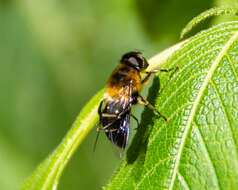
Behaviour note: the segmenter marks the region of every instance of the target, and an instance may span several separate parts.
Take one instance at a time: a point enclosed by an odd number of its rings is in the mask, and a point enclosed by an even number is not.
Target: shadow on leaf
[[[140,159],[144,159],[145,157],[146,149],[149,135],[152,129],[153,123],[153,117],[157,117],[157,115],[155,115],[154,111],[146,107],[142,114],[142,117],[140,125],[138,127],[137,132],[132,142],[130,147],[128,148],[127,155],[127,163],[129,164],[133,164],[135,160],[139,157],[140,156],[140,157]],[[159,77],[154,77],[153,84],[150,88],[149,91],[148,101],[153,105],[155,104],[155,100],[157,96],[158,97],[160,89],[160,81]],[[142,156],[141,157],[140,155],[144,155]]]

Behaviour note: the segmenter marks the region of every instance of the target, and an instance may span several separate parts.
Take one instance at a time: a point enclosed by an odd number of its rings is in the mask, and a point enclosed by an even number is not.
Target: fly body
[[[159,115],[167,121],[166,117],[162,115],[159,111],[139,94],[142,88],[149,80],[151,74],[159,71],[163,71],[167,72],[172,70],[176,68],[169,69],[165,69],[155,70],[150,72],[146,72],[145,69],[147,68],[148,64],[147,60],[143,57],[142,58],[141,52],[133,51],[135,52],[129,52],[122,56],[119,66],[115,69],[111,75],[108,80],[104,97],[99,106],[98,113],[100,118],[99,123],[101,126],[98,130],[103,130],[110,141],[117,146],[123,149],[126,147],[128,139],[130,127],[130,117],[132,116],[138,122],[135,116],[131,115],[131,109],[132,105],[139,103],[147,106],[156,111]],[[146,76],[143,78],[141,77],[141,73],[146,73]]]

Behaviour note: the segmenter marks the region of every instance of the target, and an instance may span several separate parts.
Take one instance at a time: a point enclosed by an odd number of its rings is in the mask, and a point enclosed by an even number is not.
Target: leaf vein
[[[224,104],[218,91],[212,80],[210,80],[210,83],[212,86],[221,104],[222,109],[226,117],[231,134],[232,140],[232,141],[236,148],[235,147],[236,156],[236,160],[238,160],[238,154],[237,147],[238,147],[235,141],[234,132],[232,128],[231,120],[230,119],[229,114],[228,114]]]
[[[238,82],[238,76],[233,64],[231,60],[229,55],[227,53],[226,57],[227,56],[229,63],[233,72],[237,82]]]
[[[163,109],[167,102],[175,95],[176,95],[177,92],[189,82],[193,79],[204,74],[206,74],[206,72],[204,72],[194,75],[186,80],[185,82],[181,83],[181,85],[180,85],[175,89],[177,90],[175,90],[167,97],[165,101],[163,101],[162,106],[161,104],[160,109]]]
[[[185,56],[194,50],[204,45],[205,44],[211,42],[209,41],[214,41],[214,39],[209,39],[211,40],[207,40],[203,43],[200,43],[192,48],[191,48],[183,54],[180,55],[182,56],[180,56],[171,63],[171,65],[173,65]],[[185,44],[183,47],[185,48],[186,46],[190,46],[193,42],[200,39],[204,37],[205,36],[201,36],[196,38],[195,38],[189,41],[189,43]],[[221,34],[223,35],[218,35],[217,34],[216,39],[220,37],[220,36],[223,37],[224,37],[224,33]],[[217,30],[214,30],[214,31],[209,34],[211,35],[217,33]],[[223,30],[219,30],[219,32],[228,30],[226,28]],[[232,34],[230,33],[232,32],[228,33],[228,34]]]
[[[193,121],[193,125],[197,128],[198,134],[200,136],[201,142],[204,146],[206,151],[206,154],[208,158],[210,163],[215,175],[215,178],[214,178],[218,187],[218,189],[222,189],[221,188],[218,178],[217,171],[215,167],[213,162],[212,161],[211,156],[206,143],[204,142],[204,138],[199,127],[198,126],[195,121]]]
[[[188,184],[184,177],[183,176],[179,171],[178,173],[178,180],[182,183],[180,184],[184,184],[183,185],[185,189],[185,190],[189,190],[190,189]]]
[[[238,37],[238,32],[235,32],[234,34],[227,42],[224,46],[214,62],[215,63],[212,63],[211,67],[203,83],[195,100],[192,108],[190,114],[187,124],[185,128],[184,134],[182,138],[181,144],[179,148],[178,155],[176,159],[175,165],[171,181],[169,188],[169,190],[172,190],[173,188],[179,165],[182,153],[183,148],[185,144],[185,141],[187,136],[193,119],[199,103],[204,92],[207,86],[209,81],[222,58],[223,57],[230,46]]]

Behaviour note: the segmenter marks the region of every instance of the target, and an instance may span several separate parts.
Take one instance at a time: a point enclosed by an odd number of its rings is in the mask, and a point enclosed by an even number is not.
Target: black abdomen
[[[113,102],[109,102],[105,107],[101,114],[101,118],[100,119],[106,135],[111,142],[119,147],[124,149],[126,146],[127,141],[129,133],[130,121],[130,110],[128,109],[124,110],[121,104],[119,103]]]

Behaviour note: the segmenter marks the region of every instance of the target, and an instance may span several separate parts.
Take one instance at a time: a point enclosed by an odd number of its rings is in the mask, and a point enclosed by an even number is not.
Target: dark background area
[[[138,50],[143,51],[143,55],[148,58],[156,54],[162,50],[178,42],[179,33],[188,21],[200,13],[221,2],[202,0],[198,1],[182,0],[178,1],[172,0],[117,0],[113,1],[109,0],[94,1],[90,0],[57,0],[53,1],[45,0],[36,1],[30,0],[0,0],[0,84],[1,88],[0,101],[0,189],[6,190],[19,189],[27,177],[33,172],[36,167],[59,143],[71,126],[80,110],[94,94],[104,86],[109,75],[117,65],[121,55],[130,50]],[[106,138],[101,134],[95,154],[92,150],[96,135],[96,130],[93,130],[81,145],[65,170],[59,185],[59,190],[90,189],[98,189],[107,183],[120,161],[119,154]],[[209,22],[205,22],[194,30],[191,34],[207,26]],[[140,119],[140,109],[136,108],[136,114]],[[135,128],[134,122],[131,128]]]

